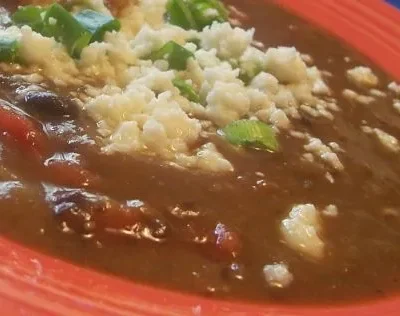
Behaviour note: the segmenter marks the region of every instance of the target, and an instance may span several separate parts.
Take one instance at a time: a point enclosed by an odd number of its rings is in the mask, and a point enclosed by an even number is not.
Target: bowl
[[[0,304],[4,315],[140,315],[265,315],[294,316],[307,315],[311,316],[382,315],[399,315],[400,296],[394,296],[381,300],[357,302],[345,305],[300,306],[292,305],[287,306],[272,304],[264,305],[238,302],[222,301],[164,290],[137,284],[76,266],[34,251],[4,238],[0,238]],[[312,1],[276,0],[279,5],[324,29],[349,44],[395,78],[400,79],[400,63],[392,63],[400,60],[400,12],[388,2],[400,4],[394,0],[387,2],[380,0],[336,0]]]

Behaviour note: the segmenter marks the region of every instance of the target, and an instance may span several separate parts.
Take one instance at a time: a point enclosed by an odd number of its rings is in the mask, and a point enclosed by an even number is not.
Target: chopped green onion
[[[33,31],[37,32],[41,32],[43,28],[43,19],[42,15],[45,10],[44,8],[36,6],[28,5],[29,6],[25,6],[19,7],[17,11],[11,17],[13,22],[18,26],[27,25],[31,27]]]
[[[191,6],[190,6],[192,14],[198,26],[198,29],[201,30],[207,25],[211,25],[214,21],[221,22],[227,21],[228,17],[228,13],[222,3],[218,0],[197,0],[193,1]]]
[[[120,22],[112,17],[92,10],[87,9],[81,11],[75,15],[75,19],[88,31],[92,34],[91,42],[95,42],[95,41],[99,42],[103,40],[106,32],[116,31],[120,30],[121,26]]]
[[[0,38],[0,62],[15,62],[18,57],[18,51],[19,45],[17,40],[16,39],[4,38]]]
[[[199,38],[192,38],[186,41],[189,43],[192,43],[197,46],[198,49],[200,46],[201,41],[200,40]]]
[[[163,59],[168,61],[170,69],[181,70],[185,70],[187,65],[187,60],[191,57],[193,57],[193,53],[173,41],[169,41],[162,47],[158,50],[152,53],[148,58],[154,61]]]
[[[279,146],[274,129],[270,126],[260,121],[252,120],[239,120],[231,123],[219,131],[231,144],[245,146],[253,148],[262,149],[274,152],[278,150]]]
[[[65,9],[59,4],[55,3],[49,7],[44,18],[44,29],[42,33],[46,36],[51,36],[65,45],[70,55],[75,57],[79,57],[81,52],[84,47],[88,46],[91,40],[92,34],[87,30]]]
[[[182,0],[169,0],[167,3],[167,19],[170,24],[177,25],[185,29],[198,29],[197,25],[190,10],[188,5],[188,1]]]
[[[198,103],[200,102],[200,98],[199,96],[191,85],[185,81],[179,78],[175,78],[173,81],[174,86],[180,90],[181,95],[188,99],[190,101]]]
[[[59,4],[56,3],[46,8],[34,6],[27,6],[21,7],[13,14],[12,18],[15,24],[20,25],[29,25],[35,31],[47,37],[54,37],[59,42],[64,44],[69,54],[74,57],[79,57],[83,49],[91,43],[97,41],[102,41],[106,32],[120,29],[120,22],[116,19],[89,9],[81,11],[74,16]]]
[[[229,12],[227,8],[224,5],[221,0],[208,0],[219,13],[221,18],[225,21],[227,21],[229,17]]]
[[[245,69],[247,70],[242,69],[240,70],[239,79],[243,81],[245,84],[249,84],[254,77],[255,77],[263,70],[261,66],[257,65],[249,69]]]
[[[167,21],[172,24],[177,25],[185,29],[191,29],[202,30],[205,26],[210,25],[215,21],[222,22],[227,21],[228,17],[228,12],[220,0],[169,0],[167,4]]]

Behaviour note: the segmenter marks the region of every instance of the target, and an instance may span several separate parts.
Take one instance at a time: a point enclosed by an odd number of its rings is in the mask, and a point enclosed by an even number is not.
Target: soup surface
[[[300,84],[291,82],[292,74],[275,73],[273,62],[265,72],[279,77],[280,92],[290,88],[298,104],[295,113],[275,95],[274,104],[290,119],[290,124],[269,116],[269,123],[275,127],[279,149],[274,152],[234,146],[215,131],[229,123],[221,114],[190,112],[190,119],[209,114],[212,119],[199,119],[204,126],[211,122],[216,128],[207,129],[182,152],[182,159],[155,151],[144,153],[126,148],[101,131],[104,121],[90,111],[99,98],[84,84],[59,84],[43,65],[17,66],[3,63],[0,90],[0,184],[1,234],[41,251],[87,267],[143,283],[227,299],[308,303],[343,302],[350,300],[379,298],[400,290],[400,164],[399,158],[400,116],[399,89],[393,81],[358,54],[310,25],[269,2],[226,0],[233,22],[245,29],[255,27],[255,39],[263,44],[262,51],[279,46],[296,47],[309,70],[315,64],[321,71],[321,91],[314,87],[313,93],[324,106],[313,105],[294,92]],[[193,155],[186,154],[204,144],[214,144],[218,151],[210,147],[216,160],[202,163],[206,150]],[[92,88],[98,89],[109,84],[103,73],[96,75],[87,72]],[[15,1],[1,1],[4,16],[16,10]],[[263,112],[240,113],[238,118],[262,118]],[[123,20],[123,0],[120,7],[114,6],[112,12]],[[3,30],[11,22],[3,19]],[[29,77],[32,73],[40,74],[41,78]],[[140,104],[136,99],[129,99],[132,104]],[[212,103],[209,92],[207,102]],[[290,58],[282,63],[292,63]]]

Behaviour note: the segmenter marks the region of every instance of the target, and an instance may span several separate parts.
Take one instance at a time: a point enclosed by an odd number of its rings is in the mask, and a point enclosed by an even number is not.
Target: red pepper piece
[[[7,135],[16,142],[20,149],[41,160],[45,157],[48,152],[48,142],[47,137],[43,131],[26,116],[12,109],[0,105],[0,132]]]

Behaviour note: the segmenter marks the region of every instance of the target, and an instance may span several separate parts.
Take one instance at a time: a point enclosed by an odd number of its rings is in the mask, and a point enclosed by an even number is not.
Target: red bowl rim
[[[264,305],[236,302],[221,301],[140,285],[70,264],[66,262],[34,251],[4,238],[0,238],[0,305],[5,315],[23,314],[36,315],[157,315],[220,315],[224,314],[243,315],[281,315],[294,316],[307,315],[311,316],[348,315],[356,314],[363,316],[382,314],[387,315],[397,315],[400,307],[400,296],[393,296],[381,300],[357,302],[349,305],[323,306],[285,306],[273,304]],[[373,61],[396,79],[400,80],[400,63],[392,63],[400,59],[400,12],[381,0],[327,0],[323,1],[291,0],[275,0],[283,7],[325,29],[334,35],[341,38]]]

